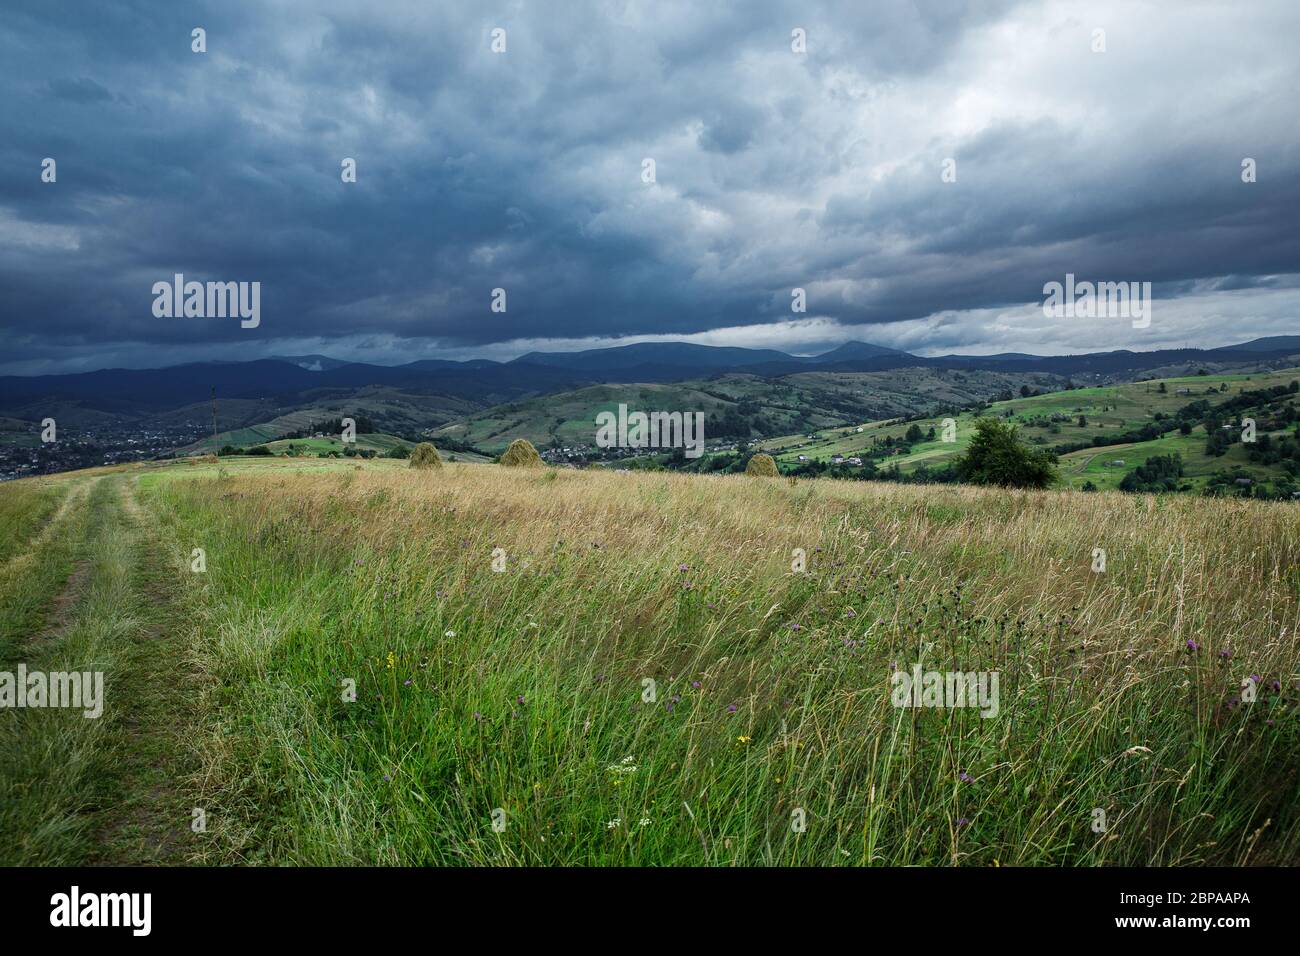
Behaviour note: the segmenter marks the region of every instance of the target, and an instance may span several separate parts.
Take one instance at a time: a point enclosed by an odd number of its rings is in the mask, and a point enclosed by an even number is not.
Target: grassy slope
[[[183,861],[189,832],[190,803],[174,782],[188,775],[188,751],[181,738],[200,724],[188,693],[186,657],[165,598],[172,575],[162,564],[174,550],[162,547],[150,531],[147,517],[134,505],[124,476],[111,471],[70,479],[65,503],[46,530],[35,536],[23,556],[11,560],[0,573],[0,669],[12,672],[20,661],[31,671],[101,671],[104,676],[102,717],[88,720],[79,709],[25,709],[0,711],[0,863],[7,865],[134,864]]]
[[[0,569],[4,666],[104,668],[110,708],[101,722],[60,711],[0,712],[0,839],[6,862],[809,864],[1102,864],[1293,863],[1300,859],[1300,531],[1286,505],[1106,494],[1012,493],[961,488],[449,466],[432,475],[412,473],[402,462],[247,460],[97,470],[60,479],[63,507],[27,529],[32,544]],[[1000,671],[1001,714],[985,721],[968,710],[896,710],[889,705],[889,668],[924,661],[926,668]],[[1231,703],[1242,676],[1281,680],[1249,707]],[[34,480],[0,485],[0,497],[45,493]],[[192,806],[208,810],[207,833],[189,832]],[[808,573],[791,573],[791,549],[807,550]],[[207,573],[189,570],[191,548],[207,550]],[[1091,831],[1094,808],[1108,811],[1108,833]],[[1105,574],[1089,570],[1097,547],[1109,552]],[[357,702],[342,700],[341,681],[356,680]],[[791,830],[794,809],[807,813],[806,832]],[[505,571],[492,570],[493,548],[505,549]],[[505,810],[505,831],[491,829],[493,809]]]
[[[1026,382],[1042,386],[1065,379],[1047,374],[1019,374],[917,368],[865,373],[805,372],[769,379],[746,374],[728,374],[709,379],[665,384],[622,384],[600,385],[497,406],[444,427],[438,432],[498,452],[516,437],[527,438],[540,448],[557,441],[562,445],[593,445],[597,413],[616,410],[619,403],[627,403],[630,410],[697,411],[710,415],[723,413],[743,402],[755,403],[763,419],[791,429],[806,415],[814,428],[846,421],[859,414],[912,414],[940,403],[969,404]]]
[[[1047,446],[1089,440],[1095,435],[1113,434],[1148,424],[1156,411],[1170,415],[1188,403],[1206,398],[1215,406],[1242,392],[1287,384],[1300,376],[1300,368],[1268,373],[1196,376],[1166,380],[1167,393],[1158,393],[1158,383],[1137,383],[1073,390],[995,403],[983,414],[1000,415],[1010,408],[1025,440],[1043,439]],[[1152,455],[1177,451],[1184,456],[1187,473],[1193,480],[1238,464],[1267,475],[1279,471],[1248,463],[1243,449],[1239,445],[1217,460],[1204,454],[1205,430],[1197,426],[1191,436],[1170,435],[1156,442],[1085,449],[1062,457],[1061,473],[1071,487],[1090,479],[1101,488],[1116,488],[1125,473]],[[864,423],[861,434],[853,427],[820,431],[817,441],[798,433],[765,441],[761,446],[785,465],[794,465],[801,454],[815,460],[829,460],[834,453],[846,456],[863,453],[874,437],[901,437],[912,424],[887,420]],[[939,465],[963,453],[973,432],[973,412],[953,416],[957,424],[957,440],[951,444],[940,441],[915,443],[910,454],[885,459],[885,463],[897,463],[905,473],[922,464]],[[1028,420],[1057,413],[1070,416],[1072,422],[1061,422],[1059,435],[1029,424]],[[942,416],[916,422],[924,432],[931,427],[942,432]],[[1124,459],[1124,468],[1106,468],[1105,462]],[[1209,393],[1206,389],[1226,383],[1230,391]],[[1073,423],[1083,413],[1089,425],[1082,428]],[[1181,388],[1190,389],[1191,395],[1176,395]]]
[[[1300,531],[1283,505],[942,488],[449,467],[431,477],[392,468],[305,469],[251,462],[238,471],[158,470],[142,478],[144,503],[161,516],[169,538],[207,548],[209,573],[188,576],[181,620],[193,628],[201,669],[219,690],[220,732],[204,739],[201,805],[213,807],[206,862],[415,863],[888,863],[911,864],[1294,862],[1300,855],[1296,689]],[[923,660],[931,668],[1001,671],[1002,715],[986,721],[965,710],[900,711],[889,707],[889,666]],[[1228,706],[1238,681],[1250,672],[1286,681],[1250,707]],[[793,547],[808,550],[808,574],[789,572]],[[1091,832],[1095,807],[1107,809],[1110,832]],[[1095,547],[1110,554],[1104,575],[1089,570]],[[807,811],[807,832],[791,832],[793,809]],[[341,681],[356,680],[358,701],[341,700]],[[657,701],[643,703],[644,679],[657,681]],[[505,832],[491,830],[493,808],[506,811]],[[491,570],[495,547],[507,552],[506,571]]]

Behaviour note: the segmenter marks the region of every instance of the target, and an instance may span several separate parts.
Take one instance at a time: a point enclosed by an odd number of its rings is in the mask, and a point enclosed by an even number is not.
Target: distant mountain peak
[[[848,360],[889,355],[903,355],[907,353],[891,348],[856,340],[847,342],[831,350],[816,356],[814,360],[820,362]]]
[[[289,363],[308,371],[316,372],[327,371],[350,363],[345,362],[321,355],[308,355],[304,356],[273,356],[270,360]]]

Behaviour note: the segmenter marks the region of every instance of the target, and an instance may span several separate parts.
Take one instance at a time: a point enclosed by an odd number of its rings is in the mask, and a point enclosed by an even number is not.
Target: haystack
[[[766,477],[779,477],[779,471],[774,460],[769,454],[760,453],[753,456],[747,464],[745,471],[747,475]]]
[[[515,439],[508,447],[499,460],[500,464],[508,466],[535,467],[543,465],[542,459],[534,446],[527,439]]]
[[[434,445],[428,442],[418,443],[412,450],[409,459],[409,467],[420,469],[438,469],[442,467],[442,461]]]

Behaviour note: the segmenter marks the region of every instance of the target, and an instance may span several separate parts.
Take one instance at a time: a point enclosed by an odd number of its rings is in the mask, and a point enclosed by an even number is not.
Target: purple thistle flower
[[[960,829],[965,827],[969,825],[970,822],[967,818],[964,817],[957,819],[956,824],[957,828]]]
[[[738,709],[737,705],[733,704],[729,704],[726,711],[730,714],[736,713]]]
[[[966,783],[971,783],[975,780],[971,775],[964,771],[962,771],[959,776],[959,781]]]
[[[1200,645],[1192,639],[1186,639],[1186,646],[1188,650],[1194,653],[1199,651]]]
[[[693,681],[690,686],[695,689],[699,689],[702,685],[700,681]]]

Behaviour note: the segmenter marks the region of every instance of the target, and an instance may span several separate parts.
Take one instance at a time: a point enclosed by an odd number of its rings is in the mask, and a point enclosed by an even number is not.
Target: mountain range
[[[220,402],[220,432],[257,426],[269,434],[294,430],[346,409],[365,415],[395,433],[409,434],[477,416],[494,419],[493,409],[529,401],[543,419],[548,405],[563,406],[565,394],[598,386],[686,384],[705,391],[725,377],[732,388],[738,376],[747,379],[740,391],[761,404],[768,397],[793,411],[803,395],[832,400],[821,409],[831,416],[835,407],[856,414],[875,408],[893,413],[923,408],[932,387],[952,387],[951,400],[980,393],[983,387],[969,375],[978,373],[999,390],[1020,381],[1040,387],[1061,387],[1065,382],[1092,385],[1195,372],[1264,369],[1300,365],[1300,336],[1276,336],[1208,350],[1190,348],[1141,352],[1124,350],[1061,356],[1036,356],[1023,354],[919,356],[865,342],[849,342],[816,356],[797,356],[776,350],[709,346],[682,342],[646,343],[574,352],[531,352],[509,361],[425,359],[395,366],[345,362],[322,355],[281,356],[244,362],[206,362],[151,369],[108,369],[72,374],[0,377],[0,416],[17,432],[49,416],[77,429],[159,423],[211,431],[211,398]],[[863,396],[847,394],[879,388],[882,402],[863,404]],[[910,390],[907,371],[927,388]]]

